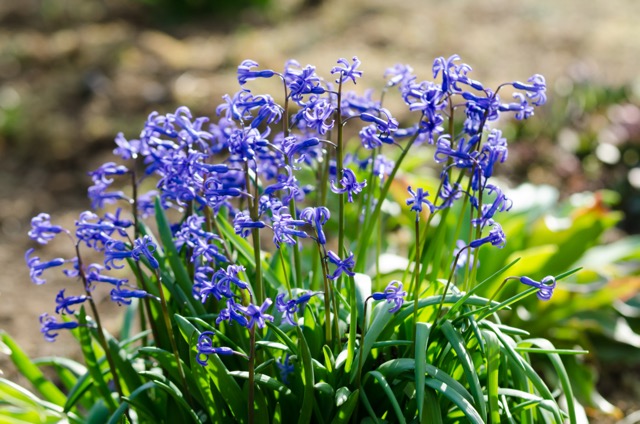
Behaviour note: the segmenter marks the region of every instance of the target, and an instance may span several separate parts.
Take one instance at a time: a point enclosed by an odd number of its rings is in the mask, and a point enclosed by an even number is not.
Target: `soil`
[[[640,39],[637,25],[640,3],[627,0],[574,0],[478,1],[366,0],[303,2],[293,0],[281,1],[265,11],[248,10],[220,15],[210,14],[176,20],[162,10],[144,5],[153,2],[61,0],[0,1],[0,270],[0,327],[14,337],[29,355],[77,355],[77,348],[64,333],[56,343],[46,343],[39,333],[38,316],[44,312],[52,313],[55,294],[69,282],[59,274],[49,272],[45,286],[31,284],[22,254],[34,244],[26,237],[31,216],[48,211],[56,222],[71,228],[79,212],[90,207],[84,195],[89,181],[85,173],[108,160],[114,137],[120,130],[133,138],[139,131],[150,110],[169,111],[184,103],[197,114],[213,115],[222,93],[236,91],[235,68],[243,59],[252,58],[266,68],[281,69],[287,59],[294,58],[303,64],[312,63],[325,76],[338,58],[359,56],[367,81],[378,81],[386,68],[398,62],[410,64],[423,78],[430,78],[432,59],[457,53],[474,68],[473,77],[493,86],[505,81],[524,80],[536,72],[546,75],[551,95],[566,86],[567,75],[621,85],[637,79],[640,66]],[[614,402],[627,413],[640,408],[637,394],[614,383],[609,389]],[[95,300],[107,312],[107,328],[117,333],[120,316],[105,296]],[[70,246],[58,243],[37,250],[42,259],[71,255]],[[0,355],[0,368],[11,378],[17,378],[7,358]],[[597,422],[614,422],[612,417],[600,417]]]

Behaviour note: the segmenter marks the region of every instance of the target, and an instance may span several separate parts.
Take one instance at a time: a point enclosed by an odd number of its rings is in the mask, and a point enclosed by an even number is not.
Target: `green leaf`
[[[103,399],[109,408],[112,410],[116,409],[117,405],[112,396],[111,392],[108,387],[104,374],[96,357],[95,354],[90,331],[87,325],[86,313],[85,312],[84,307],[81,307],[78,320],[81,325],[77,329],[81,347],[89,373]],[[65,410],[71,409],[71,404],[66,404],[69,402],[65,402]]]
[[[482,334],[484,338],[486,346],[486,361],[487,375],[486,380],[487,394],[489,405],[489,417],[491,423],[500,423],[499,390],[499,370],[501,361],[499,340],[495,334],[489,331],[482,330]]]
[[[271,390],[277,393],[281,396],[291,398],[291,400],[295,401],[295,396],[291,390],[285,385],[281,382],[271,377],[264,374],[258,373],[254,373],[254,379],[255,383],[269,390]],[[249,380],[249,373],[245,371],[231,371],[228,373],[232,376]]]
[[[46,400],[61,406],[66,403],[66,397],[52,382],[48,380],[35,364],[33,364],[29,358],[13,339],[4,331],[0,330],[0,340],[11,350],[10,357],[13,362],[22,376],[26,378]]]
[[[339,407],[337,412],[333,420],[332,419],[332,424],[338,424],[347,423],[350,419],[356,407],[358,401],[359,395],[359,390],[355,390],[355,391],[351,393],[343,404]]]
[[[399,404],[390,386],[384,376],[380,372],[376,371],[369,371],[365,376],[363,383],[365,383],[368,377],[372,377],[376,379],[380,385],[390,402],[395,413],[397,418],[397,422],[402,424],[406,423],[406,421]]]
[[[487,414],[487,407],[477,373],[476,368],[465,346],[465,343],[462,337],[452,325],[449,321],[444,321],[441,326],[442,331],[456,353],[464,372],[467,381],[470,387],[470,391],[474,397],[475,404],[479,407],[481,416],[485,421]]]
[[[304,389],[303,392],[303,400],[298,421],[299,424],[304,424],[310,422],[313,409],[313,405],[315,401],[314,394],[314,385],[315,381],[311,354],[303,333],[299,327],[296,327],[298,338],[298,349],[302,357],[302,377]]]
[[[441,393],[455,404],[466,416],[470,423],[479,424],[485,424],[485,422],[470,402],[469,402],[456,391],[451,389],[450,387],[441,381],[431,378],[427,378],[425,382],[427,386]]]
[[[416,397],[416,401],[418,409],[418,418],[421,422],[423,418],[423,409],[425,401],[426,355],[427,348],[430,329],[430,325],[419,321],[416,325],[415,356],[415,375]]]

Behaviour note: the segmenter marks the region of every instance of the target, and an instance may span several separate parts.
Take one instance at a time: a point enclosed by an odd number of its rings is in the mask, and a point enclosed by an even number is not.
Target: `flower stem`
[[[254,424],[254,408],[255,386],[255,357],[256,351],[255,347],[256,343],[255,326],[252,326],[249,331],[250,331],[250,348],[249,363],[248,398],[248,420],[249,424]]]
[[[414,332],[413,336],[415,342],[416,337],[418,317],[418,303],[420,292],[420,265],[421,261],[420,244],[420,236],[419,215],[416,215],[415,226],[415,265],[414,275],[415,275],[413,291],[414,302],[413,319]]]

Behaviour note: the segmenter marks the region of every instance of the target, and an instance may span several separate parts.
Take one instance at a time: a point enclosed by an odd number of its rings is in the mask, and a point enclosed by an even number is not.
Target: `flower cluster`
[[[357,333],[356,274],[364,272],[369,238],[383,206],[402,160],[413,145],[432,150],[441,180],[437,190],[401,185],[409,194],[406,213],[415,215],[416,233],[423,222],[459,203],[471,209],[471,229],[455,254],[461,259],[451,266],[477,266],[477,249],[484,245],[503,247],[507,239],[496,217],[511,208],[511,201],[492,180],[495,165],[508,159],[507,142],[500,131],[489,126],[504,112],[518,119],[527,119],[546,99],[544,78],[537,74],[525,82],[514,81],[492,90],[468,76],[472,70],[456,56],[434,60],[432,81],[420,81],[409,66],[399,64],[387,70],[385,91],[396,90],[416,123],[403,126],[370,90],[362,94],[346,89],[362,77],[359,58],[339,59],[328,82],[318,75],[314,66],[288,61],[281,72],[262,68],[256,61],[244,60],[237,69],[239,91],[225,95],[216,110],[217,119],[196,116],[184,105],[170,114],[150,113],[138,138],[130,139],[118,133],[114,154],[127,165],[109,162],[89,173],[94,184],[87,190],[94,210],[80,213],[73,232],[51,223],[49,214],[33,217],[30,238],[44,245],[64,232],[74,243],[74,256],[43,261],[30,249],[25,257],[34,283],[44,284],[43,272],[69,264],[63,274],[80,281],[83,294],[66,296],[64,289],[58,293],[55,312],[66,315],[64,323],[45,313],[40,319],[46,340],[54,340],[58,330],[77,328],[76,307],[92,300],[99,287],[109,287],[112,301],[128,305],[141,298],[153,325],[155,311],[162,310],[168,329],[177,314],[167,315],[168,307],[189,316],[200,313],[210,318],[209,328],[193,338],[197,362],[205,366],[212,355],[239,355],[254,362],[256,355],[239,352],[248,344],[255,349],[255,337],[278,325],[283,332],[303,323],[325,302],[321,319],[326,344],[337,343],[347,334],[338,320],[351,316],[350,343]],[[394,280],[369,298],[389,303],[389,313],[400,311],[408,295],[402,281]],[[255,79],[271,79],[282,87],[280,95],[253,93],[250,88]],[[548,300],[556,280],[538,282],[523,278],[522,283],[538,287],[538,298]],[[276,363],[285,384],[296,366],[287,353]],[[218,336],[231,327],[236,334],[249,338],[232,347],[223,345],[229,340]],[[162,244],[158,244],[144,220],[154,214]],[[102,254],[102,263],[84,264],[85,248]],[[117,273],[127,264],[131,265],[139,287]],[[385,146],[402,149],[395,162],[380,153]],[[498,92],[512,89],[514,101],[502,102]],[[132,191],[119,190],[118,179],[134,182]],[[356,126],[353,139],[343,139],[343,128]],[[465,115],[461,126],[454,123],[455,112]],[[138,188],[151,186],[152,190],[140,193]],[[301,252],[314,256],[301,258]]]

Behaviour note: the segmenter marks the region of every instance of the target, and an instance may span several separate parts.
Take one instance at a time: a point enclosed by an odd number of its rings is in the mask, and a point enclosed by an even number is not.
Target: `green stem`
[[[252,326],[250,330],[250,343],[249,368],[248,393],[248,420],[249,424],[254,424],[254,414],[255,380],[255,357],[256,351],[255,347],[256,343],[255,326]]]
[[[158,285],[158,290],[161,304],[163,319],[164,319],[172,349],[178,370],[188,402],[192,404],[192,399],[190,393],[182,363],[178,350],[176,339],[173,331],[167,303],[165,298],[161,276],[159,271],[157,268],[155,272]]]
[[[99,341],[104,351],[114,383],[115,387],[120,399],[124,398],[124,394],[117,373],[117,368],[114,361],[105,336],[104,331],[97,308],[91,294],[89,286],[83,267],[79,246],[79,240],[75,246],[77,257],[79,274],[83,283],[84,289],[94,317],[97,327],[97,333]]]
[[[332,344],[331,323],[331,295],[329,285],[328,277],[326,272],[323,272],[324,292],[325,321],[325,338],[328,344],[331,348]],[[322,250],[320,243],[317,243],[318,252],[320,259],[320,261],[324,262],[324,258]]]
[[[255,266],[255,284],[254,288],[256,300],[256,304],[261,305],[264,301],[264,290],[262,278],[261,261],[261,252],[260,233],[258,228],[252,228],[252,237]],[[255,190],[256,196],[252,198],[248,198],[251,219],[254,221],[259,221],[259,208],[258,185],[256,180],[255,185]],[[245,171],[245,181],[247,192],[250,192],[251,183],[249,175],[249,166],[247,161],[244,165]]]
[[[419,219],[419,215],[416,215],[415,228],[415,268],[414,273],[415,277],[413,290],[414,304],[413,318],[414,332],[414,342],[417,334],[418,312],[418,303],[420,292],[420,260],[421,256],[420,251],[420,236]]]

